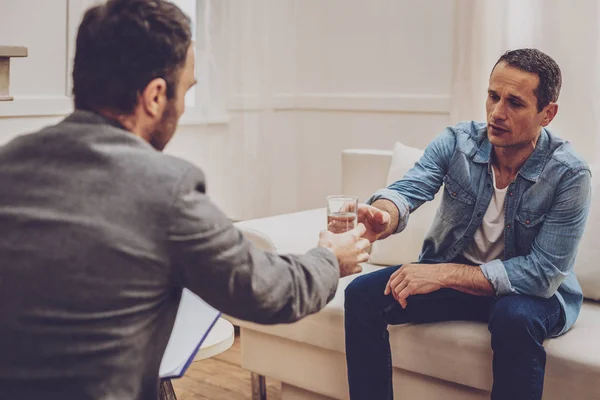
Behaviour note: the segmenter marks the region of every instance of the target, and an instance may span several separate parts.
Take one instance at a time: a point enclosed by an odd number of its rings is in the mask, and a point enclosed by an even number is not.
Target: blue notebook
[[[220,312],[209,305],[196,295],[187,289],[184,289],[182,294],[173,329],[159,368],[159,378],[166,379],[178,378],[183,376],[210,331],[220,316]]]

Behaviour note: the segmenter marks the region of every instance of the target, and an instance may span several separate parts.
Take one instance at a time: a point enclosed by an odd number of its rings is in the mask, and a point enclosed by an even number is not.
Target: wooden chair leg
[[[252,400],[267,400],[266,381],[264,376],[255,373],[251,373],[252,396]]]
[[[161,381],[160,386],[159,400],[177,400],[176,395],[175,393],[170,379],[166,379]]]

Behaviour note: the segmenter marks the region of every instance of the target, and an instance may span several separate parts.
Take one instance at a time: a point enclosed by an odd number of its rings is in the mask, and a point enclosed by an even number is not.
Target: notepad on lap
[[[194,358],[198,350],[206,338],[208,334],[220,316],[220,312],[209,305],[196,295],[187,289],[183,289],[182,295],[173,329],[159,368],[159,377],[165,379],[178,378],[182,376]]]

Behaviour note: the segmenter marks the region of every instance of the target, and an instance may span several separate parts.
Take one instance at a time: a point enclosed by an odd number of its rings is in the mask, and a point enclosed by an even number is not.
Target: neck
[[[494,146],[493,153],[492,163],[502,174],[507,173],[514,176],[524,164],[531,155],[535,149],[539,135],[532,141],[518,146],[502,147]]]
[[[126,130],[139,137],[149,142],[148,131],[141,122],[137,115],[135,114],[128,115],[118,114],[108,110],[101,110],[97,112],[102,115],[106,118],[116,121]]]
[[[494,167],[497,186],[500,189],[507,187],[514,179],[520,169],[531,155],[535,149],[539,135],[532,141],[518,146],[504,147],[493,146],[492,163]]]

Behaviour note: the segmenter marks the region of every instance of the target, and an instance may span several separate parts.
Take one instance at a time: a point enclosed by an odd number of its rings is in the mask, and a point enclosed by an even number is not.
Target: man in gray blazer
[[[112,0],[87,11],[78,32],[73,76],[75,112],[57,125],[17,138],[0,149],[0,383],[0,398],[23,399],[156,399],[158,395],[158,370],[174,321],[182,290],[186,286],[216,308],[232,316],[264,324],[292,322],[321,309],[334,295],[339,277],[359,271],[358,263],[367,260],[368,239],[360,239],[366,228],[362,225],[342,235],[322,232],[316,248],[301,256],[280,256],[255,249],[205,195],[205,177],[194,165],[160,152],[172,136],[184,107],[184,93],[194,85],[194,58],[189,21],[177,7],[163,0]]]

